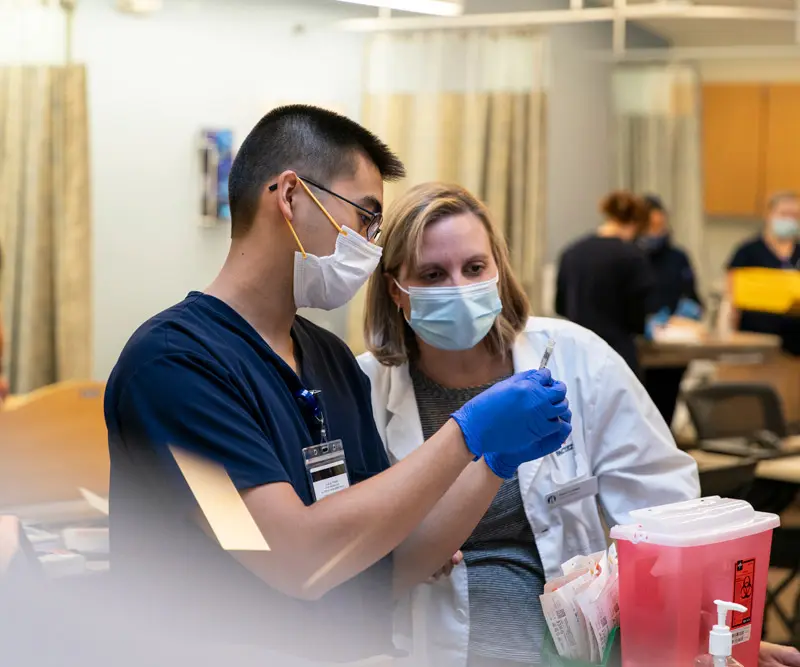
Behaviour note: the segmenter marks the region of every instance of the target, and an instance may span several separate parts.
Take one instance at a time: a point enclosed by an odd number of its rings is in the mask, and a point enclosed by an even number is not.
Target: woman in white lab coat
[[[404,458],[468,399],[513,372],[538,368],[550,338],[557,342],[548,366],[554,378],[566,383],[572,414],[573,433],[557,454],[520,466],[517,474],[504,482],[488,511],[463,548],[464,559],[449,576],[416,588],[397,611],[397,646],[411,652],[415,664],[443,667],[496,667],[538,663],[545,626],[538,597],[546,580],[558,575],[561,563],[576,555],[592,553],[607,547],[603,519],[610,525],[628,521],[628,513],[634,509],[689,499],[700,495],[694,460],[677,449],[667,425],[626,362],[595,334],[567,321],[529,316],[529,303],[510,268],[506,246],[483,205],[461,187],[433,183],[415,187],[394,204],[386,216],[380,241],[384,249],[381,269],[372,278],[368,289],[365,331],[369,352],[358,359],[371,382],[373,415],[392,463]]]

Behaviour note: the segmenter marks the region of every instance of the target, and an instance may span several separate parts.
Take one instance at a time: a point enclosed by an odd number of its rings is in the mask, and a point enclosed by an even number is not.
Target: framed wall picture
[[[204,129],[201,133],[201,166],[203,186],[202,193],[201,212],[204,224],[213,224],[221,222],[230,222],[231,218],[228,194],[228,181],[233,159],[233,132],[229,129]]]

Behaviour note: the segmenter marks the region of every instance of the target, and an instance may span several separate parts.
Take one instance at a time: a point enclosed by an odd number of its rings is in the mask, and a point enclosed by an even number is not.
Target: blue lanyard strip
[[[310,390],[303,388],[296,392],[295,397],[299,404],[312,414],[320,429],[320,443],[326,442],[327,436],[324,415],[321,408],[320,402],[316,396],[321,392],[318,390]]]

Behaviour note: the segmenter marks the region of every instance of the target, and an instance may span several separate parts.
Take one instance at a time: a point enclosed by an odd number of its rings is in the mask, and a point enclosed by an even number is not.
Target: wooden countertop
[[[706,334],[696,341],[647,341],[641,338],[638,343],[640,361],[644,367],[654,367],[683,366],[694,360],[714,360],[724,356],[743,355],[767,355],[776,354],[780,351],[781,339],[777,336],[744,332],[733,332],[727,335]]]

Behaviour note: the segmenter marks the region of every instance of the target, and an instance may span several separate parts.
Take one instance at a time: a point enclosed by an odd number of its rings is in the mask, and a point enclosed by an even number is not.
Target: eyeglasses
[[[367,240],[374,242],[380,236],[383,213],[372,211],[307,178],[297,175],[301,180],[310,185],[350,205],[368,217],[368,221],[363,223],[366,228],[366,234]],[[279,184],[276,183],[268,187],[269,192],[275,192]]]

